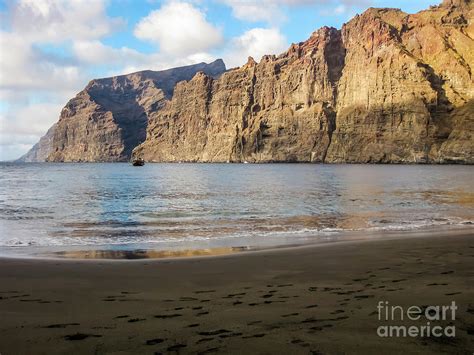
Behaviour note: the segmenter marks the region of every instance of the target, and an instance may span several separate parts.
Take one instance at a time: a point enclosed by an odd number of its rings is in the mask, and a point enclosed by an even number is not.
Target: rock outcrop
[[[258,63],[252,58],[242,67],[226,71],[222,61],[159,72],[142,72],[106,79],[94,80],[66,105],[57,124],[27,156],[31,160],[47,157],[47,161],[126,161],[132,154],[148,161],[235,162],[421,163],[474,163],[474,6],[471,0],[445,0],[442,4],[416,14],[407,14],[398,9],[370,9],[352,19],[340,29],[325,27],[313,33],[307,41],[291,45],[288,51],[278,56],[266,55]]]
[[[95,162],[104,161],[109,162],[130,160],[132,149],[145,140],[148,116],[162,107],[164,103],[172,97],[176,83],[185,80],[189,80],[198,72],[204,72],[211,77],[217,77],[225,71],[225,65],[221,59],[209,64],[204,63],[161,71],[145,71],[109,78],[92,80],[85,89],[67,103],[60,115],[60,119],[30,152],[26,154],[24,161],[41,161],[72,162],[90,161]]]
[[[296,161],[302,162],[421,163],[474,163],[473,115],[474,84],[471,69],[474,65],[474,39],[473,7],[470,0],[447,0],[443,4],[410,16],[397,9],[371,9],[353,19],[340,30],[325,28],[315,32],[307,41],[294,45],[280,56],[264,56],[258,65],[252,58],[242,67],[227,72],[216,80],[199,72],[191,81],[177,84],[173,98],[162,109],[151,114],[145,142],[134,150],[134,154],[150,161],[199,161],[206,162],[245,161],[253,162]]]

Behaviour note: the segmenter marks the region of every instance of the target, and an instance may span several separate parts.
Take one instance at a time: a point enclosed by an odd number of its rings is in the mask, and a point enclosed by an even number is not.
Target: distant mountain
[[[126,161],[132,153],[148,161],[251,162],[408,163],[474,163],[474,7],[471,0],[446,0],[440,5],[410,16],[398,9],[370,9],[352,19],[339,30],[325,27],[313,33],[307,41],[292,45],[288,51],[278,56],[266,55],[258,64],[251,57],[244,66],[226,71],[222,61],[159,72],[142,72],[108,79],[94,80],[63,108],[60,119],[30,154],[35,159],[53,161]]]
[[[53,144],[53,140],[55,129],[57,125],[56,122],[47,132],[44,136],[40,138],[39,142],[34,145],[29,151],[17,160],[17,162],[45,162],[52,150]]]

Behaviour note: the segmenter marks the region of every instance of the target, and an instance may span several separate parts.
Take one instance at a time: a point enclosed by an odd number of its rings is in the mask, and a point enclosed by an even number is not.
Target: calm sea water
[[[158,251],[237,247],[256,247],[335,239],[349,231],[375,231],[379,234],[386,230],[410,230],[440,226],[471,227],[474,220],[474,167],[463,166],[336,165],[294,164],[148,164],[143,167],[133,167],[127,164],[18,164],[2,163],[0,167],[0,250],[1,254],[30,253],[52,251],[65,253],[72,250],[121,250],[150,249]]]

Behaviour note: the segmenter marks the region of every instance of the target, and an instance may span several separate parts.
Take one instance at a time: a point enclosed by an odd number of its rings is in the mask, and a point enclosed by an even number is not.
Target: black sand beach
[[[0,353],[4,355],[17,354],[122,354],[199,353],[322,354],[357,353],[364,354],[471,353],[474,348],[474,258],[474,232],[470,229],[387,240],[350,242],[243,253],[224,256],[194,258],[121,261],[99,260],[64,260],[0,259]],[[404,307],[416,306],[447,305],[454,301],[458,307],[455,319],[438,324],[456,326],[456,337],[378,337],[377,328],[385,323],[378,320],[377,305],[381,300]],[[423,325],[426,320],[406,324]],[[389,324],[405,324],[395,321]]]

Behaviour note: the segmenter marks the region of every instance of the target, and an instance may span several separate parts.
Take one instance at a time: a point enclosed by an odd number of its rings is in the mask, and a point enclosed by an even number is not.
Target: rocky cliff
[[[292,45],[288,51],[278,56],[266,56],[257,64],[251,57],[245,66],[227,72],[217,79],[199,72],[191,81],[179,83],[171,100],[166,102],[162,109],[150,113],[146,139],[133,153],[150,161],[197,161],[210,162],[239,161],[260,162],[283,161],[399,163],[410,162],[447,163],[451,162],[474,163],[474,89],[472,71],[474,64],[474,27],[472,2],[467,0],[447,0],[440,5],[411,16],[397,9],[370,9],[345,24],[342,29],[323,28],[315,32],[307,41]]]
[[[133,148],[145,140],[146,130],[149,115],[162,107],[164,103],[172,97],[176,83],[185,80],[189,80],[198,72],[203,72],[212,77],[217,77],[225,71],[225,65],[221,59],[209,64],[204,63],[161,71],[145,71],[109,78],[93,80],[74,98],[70,100],[62,110],[59,120],[30,152],[20,159],[24,161],[57,161],[61,162],[82,161],[127,161],[130,157]]]
[[[278,56],[266,55],[258,63],[252,58],[242,67],[226,71],[222,61],[159,72],[146,71],[107,79],[94,80],[63,108],[59,121],[25,159],[56,161],[126,161],[131,154],[149,161],[243,162],[303,162],[356,163],[474,163],[474,6],[472,0],[445,0],[442,4],[416,14],[407,14],[397,9],[370,9],[352,19],[339,30],[325,27],[313,33],[307,41],[291,45],[288,51]]]

